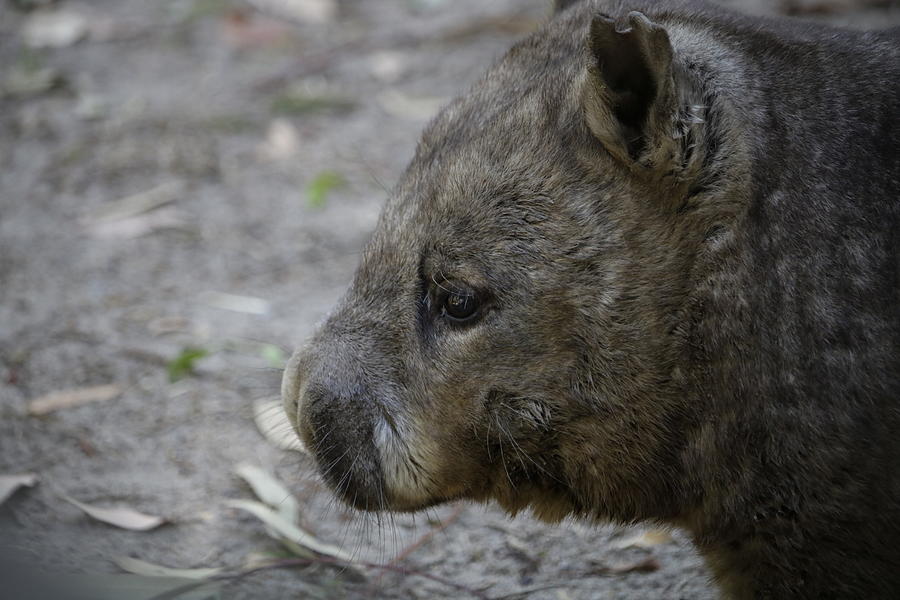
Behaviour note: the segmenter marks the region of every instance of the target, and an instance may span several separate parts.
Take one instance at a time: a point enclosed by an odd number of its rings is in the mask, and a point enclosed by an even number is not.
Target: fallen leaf
[[[154,577],[168,577],[190,579],[205,579],[223,572],[223,568],[203,568],[187,569],[171,568],[157,565],[138,559],[126,556],[113,558],[113,562],[123,570],[133,574]]]
[[[77,507],[94,519],[125,529],[137,531],[147,531],[155,528],[166,522],[164,518],[157,516],[144,514],[133,509],[126,507],[102,508],[80,502],[68,496],[64,496],[65,500]]]
[[[147,329],[154,335],[159,336],[173,333],[177,333],[186,331],[190,328],[191,322],[186,318],[181,316],[173,315],[160,317],[150,320],[147,324]]]
[[[20,487],[33,487],[38,481],[37,475],[32,473],[25,474],[5,475],[0,475],[0,506],[15,493]]]
[[[71,408],[91,403],[111,400],[119,396],[122,392],[121,386],[114,384],[103,385],[53,392],[30,401],[28,405],[28,414],[32,416],[43,416],[58,410]]]
[[[0,97],[4,95],[15,97],[24,97],[36,95],[66,86],[67,82],[59,71],[51,67],[29,68],[16,65],[11,68],[3,81]]]
[[[262,47],[278,45],[290,39],[293,30],[281,22],[271,19],[250,14],[247,10],[233,9],[224,17],[223,32],[226,39],[231,45],[239,48],[246,47]]]
[[[307,186],[306,191],[307,199],[309,206],[316,208],[320,208],[325,205],[328,194],[333,190],[345,186],[346,182],[342,175],[333,171],[323,171],[316,176]]]
[[[291,558],[294,556],[290,555],[286,556],[282,554],[278,554],[271,552],[250,552],[245,558],[242,567],[245,570],[250,570],[255,569],[276,563],[285,559],[286,558]]]
[[[410,96],[396,89],[388,89],[378,95],[376,100],[383,110],[394,116],[415,121],[426,121],[434,117],[443,106],[447,103],[448,99],[443,97]]]
[[[296,129],[291,122],[283,118],[275,118],[269,125],[265,141],[259,146],[258,151],[259,155],[266,160],[275,161],[279,161],[288,159],[296,155],[300,146],[299,135]]]
[[[171,207],[164,207],[149,214],[140,215],[109,221],[104,221],[92,224],[89,228],[91,234],[100,238],[113,238],[134,239],[161,230],[188,230],[187,221],[181,211]]]
[[[160,185],[149,190],[137,193],[107,204],[97,209],[81,220],[84,225],[92,225],[135,217],[176,201],[183,191],[180,182],[172,181]]]
[[[287,358],[284,351],[278,346],[271,344],[265,344],[261,347],[260,352],[261,356],[274,368],[283,369]]]
[[[669,531],[661,529],[649,529],[638,534],[616,542],[612,546],[617,549],[636,548],[651,548],[655,546],[672,542],[674,538]]]
[[[338,8],[336,0],[248,0],[251,5],[260,10],[283,18],[313,23],[322,24],[334,21],[338,13]]]
[[[308,91],[304,86],[293,86],[272,100],[271,109],[275,113],[287,115],[302,115],[312,113],[328,112],[343,113],[351,110],[357,105],[353,100],[341,95],[327,92]]]
[[[38,11],[30,15],[22,25],[22,36],[26,45],[33,48],[58,48],[70,46],[84,38],[88,32],[88,20],[82,15],[68,10],[58,10],[54,11]]]
[[[654,557],[648,557],[633,563],[614,565],[606,565],[596,562],[591,562],[591,573],[599,575],[619,575],[631,573],[644,573],[655,572],[661,568],[660,564]]]
[[[254,414],[254,420],[259,430],[272,445],[280,449],[307,452],[301,441],[294,430],[284,410],[283,404],[280,399],[259,399],[254,402],[253,408]]]
[[[201,294],[200,299],[203,303],[216,308],[249,314],[260,315],[260,316],[268,314],[270,307],[270,303],[266,300],[258,297],[239,295],[212,291],[208,291]]]
[[[283,484],[268,473],[260,468],[247,463],[242,463],[235,468],[235,472],[249,484],[258,498],[270,507],[276,510],[279,515],[295,526],[299,525],[299,505],[296,499],[292,494]]]
[[[369,58],[369,67],[373,76],[379,80],[386,83],[394,83],[401,79],[403,75],[408,69],[408,59],[407,55],[401,52],[389,50],[374,52]]]
[[[87,121],[96,120],[101,118],[109,113],[109,103],[104,97],[97,94],[81,93],[73,112],[78,117]]]
[[[290,542],[308,551],[303,553],[309,556],[310,552],[334,558],[345,562],[349,565],[353,563],[353,559],[348,553],[333,545],[322,542],[307,532],[299,528],[265,505],[259,502],[244,500],[230,500],[226,505],[251,513],[263,522],[283,540]]]
[[[209,352],[203,348],[191,347],[185,347],[178,356],[174,358],[167,363],[167,372],[169,377],[169,381],[173,383],[194,372],[196,362],[204,357],[208,356]]]

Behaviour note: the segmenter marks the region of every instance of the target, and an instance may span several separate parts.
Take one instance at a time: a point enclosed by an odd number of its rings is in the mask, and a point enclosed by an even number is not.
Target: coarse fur
[[[349,503],[368,510],[414,510],[452,499],[494,500],[512,513],[528,508],[550,522],[570,515],[602,521],[667,523],[689,531],[725,594],[732,598],[900,598],[900,31],[856,32],[795,21],[749,18],[696,2],[612,0],[574,3],[511,51],[427,127],[412,162],[388,201],[349,291],[307,347],[297,352],[284,373],[285,409],[335,491]],[[447,294],[477,300],[478,312],[465,323],[447,317]]]

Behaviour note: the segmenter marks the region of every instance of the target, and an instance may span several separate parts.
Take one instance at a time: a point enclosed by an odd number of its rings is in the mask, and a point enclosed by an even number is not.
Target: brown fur
[[[425,132],[414,159],[387,205],[348,293],[307,347],[297,353],[284,373],[285,408],[337,493],[352,505],[371,510],[412,510],[456,498],[496,501],[512,513],[528,508],[550,522],[570,515],[625,523],[649,519],[688,529],[725,591],[733,598],[891,598],[900,595],[900,167],[900,48],[897,33],[855,33],[804,24],[744,18],[698,3],[632,1],[580,3],[516,46],[465,95],[450,104]],[[446,299],[450,293],[474,295],[479,313],[463,324],[447,318]]]

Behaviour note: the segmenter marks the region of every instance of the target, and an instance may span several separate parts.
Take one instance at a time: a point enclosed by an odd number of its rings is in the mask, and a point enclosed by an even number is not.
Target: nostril
[[[285,366],[282,374],[281,389],[281,396],[286,408],[290,405],[296,405],[299,398],[300,387],[302,383],[306,378],[302,372],[303,356],[303,352],[297,351],[291,357]]]
[[[281,390],[283,408],[288,419],[304,446],[311,450],[313,440],[312,431],[309,425],[308,411],[303,406],[308,403],[308,389],[310,380],[309,363],[309,352],[305,349],[296,351],[290,358],[283,371]]]
[[[325,384],[319,381],[306,381],[300,390],[296,408],[298,432],[305,445],[315,452],[322,452],[324,440],[342,438],[348,430],[356,427],[366,418],[360,412],[358,403],[334,392]]]

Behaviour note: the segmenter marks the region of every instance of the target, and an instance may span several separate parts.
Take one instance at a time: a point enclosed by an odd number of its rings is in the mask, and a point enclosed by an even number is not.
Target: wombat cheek
[[[428,482],[432,480],[429,470],[431,463],[427,452],[422,451],[423,447],[402,421],[396,421],[393,427],[380,419],[375,425],[373,435],[388,495],[392,502],[399,509],[409,506],[419,505],[428,502],[431,498]]]

